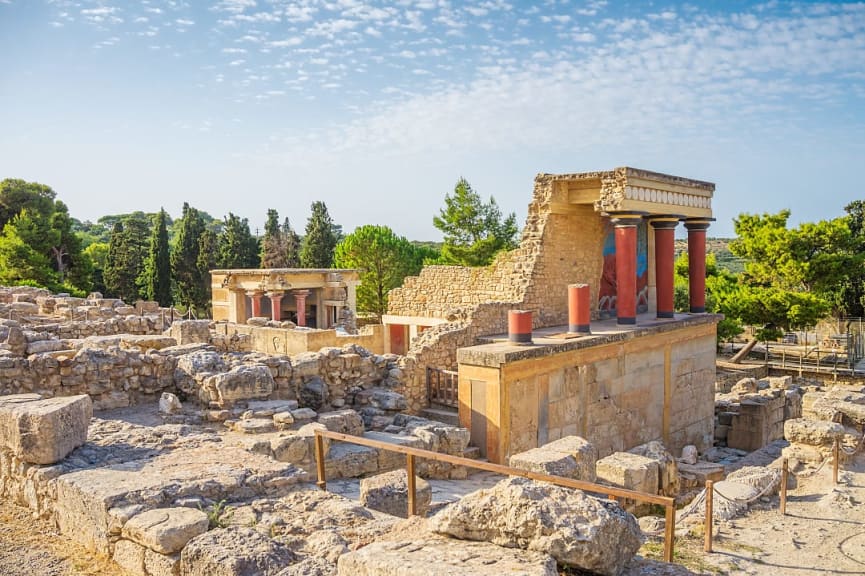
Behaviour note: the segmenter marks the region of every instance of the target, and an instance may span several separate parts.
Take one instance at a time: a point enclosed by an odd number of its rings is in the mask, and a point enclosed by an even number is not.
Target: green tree
[[[216,260],[216,267],[229,269],[238,268],[257,268],[259,264],[259,248],[258,241],[252,236],[247,218],[242,219],[232,213],[225,218],[223,227],[218,239],[218,256]]]
[[[212,230],[206,228],[199,238],[199,246],[197,263],[198,271],[202,283],[200,292],[202,299],[195,303],[196,310],[210,316],[211,310],[211,279],[210,270],[216,268],[218,253],[218,235]]]
[[[775,214],[754,215],[742,214],[733,221],[738,237],[730,246],[732,252],[745,259],[744,283],[748,286],[770,288],[795,292],[806,292],[826,301],[837,315],[845,314],[845,304],[844,287],[850,284],[850,274],[855,270],[857,279],[862,277],[857,273],[862,270],[863,254],[857,250],[856,242],[850,228],[848,218],[840,218],[812,223],[803,223],[793,229],[787,229],[787,220],[791,214],[787,209]]]
[[[92,268],[91,278],[92,282],[92,289],[101,293],[108,293],[104,283],[104,274],[109,246],[108,242],[92,242],[81,252],[88,257],[91,262]]]
[[[286,246],[282,229],[279,224],[279,218],[278,211],[274,209],[268,209],[265,225],[265,232],[261,244],[261,268],[286,268],[288,267]]]
[[[176,301],[189,308],[196,309],[200,312],[206,310],[210,292],[209,279],[205,279],[202,275],[199,258],[201,244],[200,239],[206,228],[206,224],[199,211],[184,202],[182,216],[176,223],[177,229],[175,244],[171,253],[171,267],[177,293]]]
[[[855,257],[845,281],[838,286],[839,298],[843,309],[847,316],[856,317],[865,317],[865,201],[857,200],[845,206],[847,224],[851,235],[853,253]]]
[[[145,261],[148,253],[150,240],[150,224],[142,213],[115,222],[109,240],[109,247],[103,277],[107,294],[113,297],[118,297],[130,304],[145,297],[142,284],[139,279],[143,276]]]
[[[387,297],[390,290],[401,285],[406,276],[417,274],[423,265],[423,254],[419,251],[405,238],[397,235],[387,226],[366,225],[358,228],[335,247],[334,266],[341,268],[357,268],[361,270],[360,278],[361,282],[357,292],[357,305],[359,311],[374,314],[380,318],[387,310]]]
[[[171,293],[171,274],[170,249],[168,235],[168,218],[164,209],[160,209],[155,218],[150,237],[148,252],[145,260],[143,273],[141,279],[144,297],[149,300],[156,301],[163,307],[170,306],[172,302]]]
[[[502,214],[494,198],[490,197],[489,203],[484,203],[465,178],[460,178],[455,186],[453,194],[445,196],[445,206],[433,220],[434,226],[444,234],[444,243],[441,250],[441,262],[445,264],[453,264],[465,266],[483,266],[491,263],[498,251],[514,249],[517,244],[517,232],[516,217],[513,212],[503,219]]]
[[[724,314],[724,318],[717,326],[717,341],[727,341],[742,333],[743,327],[741,323],[738,297],[739,285],[735,276],[727,270],[718,266],[715,254],[709,253],[706,258],[706,312]],[[674,307],[679,312],[686,312],[690,309],[689,294],[689,266],[687,253],[681,253],[674,262]]]
[[[289,268],[299,268],[301,265],[300,255],[301,249],[301,239],[291,226],[287,216],[283,222],[282,233],[284,243],[286,258],[286,266]]]
[[[300,257],[301,265],[306,268],[330,268],[333,262],[334,252],[337,242],[337,237],[334,229],[334,225],[324,202],[320,201],[314,201],[311,207],[311,213],[306,226]]]
[[[26,208],[32,214],[48,219],[54,211],[54,204],[56,193],[48,186],[42,184],[29,182],[19,179],[5,179],[0,184],[0,229]]]
[[[21,215],[15,217],[4,226],[2,235],[0,235],[0,285],[11,286],[25,284],[53,289],[57,287],[57,275],[51,268],[50,261],[48,257],[31,247],[29,243],[22,238],[17,229],[16,222]]]

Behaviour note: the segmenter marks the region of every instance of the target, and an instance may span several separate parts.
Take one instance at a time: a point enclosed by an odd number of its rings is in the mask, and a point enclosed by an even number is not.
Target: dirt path
[[[125,572],[106,558],[95,557],[57,532],[48,522],[33,519],[29,510],[4,500],[0,499],[0,575],[7,576],[125,576]]]
[[[839,476],[839,485],[833,486],[831,463],[809,478],[801,478],[796,489],[789,492],[786,517],[780,514],[777,497],[762,509],[752,510],[747,516],[723,523],[717,528],[712,554],[703,553],[701,535],[682,539],[678,544],[685,563],[696,572],[712,574],[740,574],[760,576],[799,576],[816,575],[837,576],[865,574],[865,463],[865,454],[860,453],[855,461],[847,463]]]

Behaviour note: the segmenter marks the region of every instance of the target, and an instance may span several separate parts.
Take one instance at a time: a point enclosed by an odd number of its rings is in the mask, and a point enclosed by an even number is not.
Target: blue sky
[[[411,239],[440,239],[431,220],[460,176],[524,221],[535,174],[590,171],[626,165],[716,182],[714,236],[732,235],[732,218],[742,212],[793,211],[793,222],[837,217],[850,200],[865,198],[860,176],[865,155],[865,4],[718,1],[689,3],[552,0],[546,2],[413,0],[374,3],[361,0],[227,0],[211,3],[174,1],[0,0],[0,175],[49,183],[80,220],[134,210],[179,212],[183,200],[220,218],[231,211],[261,227],[267,208],[275,208],[302,232],[312,200],[325,200],[333,219],[348,231],[363,223],[386,224]]]

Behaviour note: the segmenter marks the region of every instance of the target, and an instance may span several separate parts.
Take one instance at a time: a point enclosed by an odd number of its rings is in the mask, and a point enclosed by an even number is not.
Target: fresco
[[[605,225],[603,252],[603,269],[600,283],[598,307],[600,318],[611,318],[616,316],[616,264],[615,231],[612,223],[608,220]],[[648,312],[648,226],[647,222],[641,222],[637,227],[637,254],[636,258],[637,284],[637,313]]]

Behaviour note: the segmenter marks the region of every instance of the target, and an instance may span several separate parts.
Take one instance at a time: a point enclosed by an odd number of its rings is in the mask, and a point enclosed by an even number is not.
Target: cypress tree
[[[208,300],[205,290],[209,293],[209,286],[205,288],[204,283],[199,265],[200,239],[205,230],[205,223],[197,209],[191,207],[185,202],[176,238],[175,245],[170,257],[171,267],[175,282],[178,302],[189,308],[195,308]]]
[[[216,260],[216,266],[220,268],[255,268],[259,266],[258,241],[251,235],[247,218],[242,219],[230,212],[225,219],[223,227],[218,239],[218,256]]]
[[[279,218],[278,211],[274,209],[268,209],[264,235],[261,246],[261,268],[284,268],[288,267],[285,242],[282,230],[279,224]]]
[[[171,305],[171,272],[170,253],[167,229],[167,215],[163,208],[155,217],[155,222],[151,233],[149,248],[142,277],[143,292],[147,299],[156,301],[163,307]]]
[[[301,245],[301,241],[299,236],[290,225],[288,217],[286,217],[283,224],[282,230],[286,256],[286,266],[290,268],[299,268],[301,265],[300,257]]]
[[[324,202],[317,201],[312,203],[311,214],[306,227],[306,233],[301,251],[301,265],[306,268],[330,268],[333,262],[334,252],[337,241],[333,223]]]

